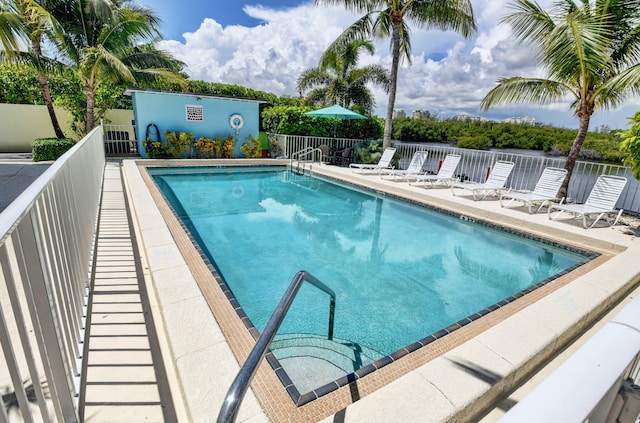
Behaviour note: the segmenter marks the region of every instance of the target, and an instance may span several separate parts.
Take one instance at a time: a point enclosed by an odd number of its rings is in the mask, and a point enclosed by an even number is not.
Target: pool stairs
[[[329,340],[323,336],[307,334],[288,334],[277,336],[272,343],[270,348],[300,393],[306,393],[351,373],[366,365],[383,357],[384,355],[374,350],[350,341],[336,338]]]

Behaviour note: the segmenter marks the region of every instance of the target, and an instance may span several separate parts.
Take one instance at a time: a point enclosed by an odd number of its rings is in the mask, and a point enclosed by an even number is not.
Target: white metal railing
[[[636,297],[617,315],[601,329],[538,386],[500,419],[500,423],[566,422],[587,423],[636,423],[640,412],[640,389],[638,377],[638,356],[640,349],[640,298]]]
[[[506,160],[515,162],[514,169],[507,183],[508,187],[514,189],[532,189],[545,167],[564,167],[565,158],[539,155],[516,154],[508,152],[461,149],[444,144],[422,143],[404,143],[395,140],[393,144],[397,151],[397,155],[407,163],[417,150],[426,150],[429,154],[424,169],[436,174],[439,164],[449,152],[461,155],[461,160],[457,170],[457,175],[462,178],[480,182],[485,180],[491,166],[498,160]],[[582,161],[578,161],[574,169],[568,191],[570,200],[581,202],[585,200],[599,175],[606,174],[626,177],[629,181],[616,206],[632,213],[640,213],[640,183],[627,166]],[[270,135],[278,140],[278,145],[286,155],[299,150],[317,148],[321,145],[328,145],[334,148],[343,148],[350,147],[364,140],[335,138],[309,137],[294,135]]]
[[[104,139],[104,143],[105,153],[108,155],[120,155],[137,154],[138,150],[135,131],[135,127],[131,125],[102,124]]]
[[[347,147],[352,147],[355,143],[364,141],[360,139],[332,138],[295,135],[278,135],[272,134],[269,136],[277,139],[279,150],[282,156],[290,157],[295,152],[302,151],[308,149],[316,149],[323,145],[325,145],[333,149],[343,149]]]
[[[318,161],[322,154],[322,150],[318,149],[320,148],[309,147],[304,148],[304,149],[296,151],[290,155],[292,160],[301,161]]]
[[[7,415],[19,411],[23,422],[42,421],[79,422],[78,401],[86,304],[90,278],[92,256],[105,160],[102,128],[98,127],[55,162],[0,214],[0,264],[3,282],[0,286],[0,343],[5,359],[4,365],[0,364],[0,385],[16,398],[15,403],[8,405],[9,413],[1,406],[0,421],[8,421]]]

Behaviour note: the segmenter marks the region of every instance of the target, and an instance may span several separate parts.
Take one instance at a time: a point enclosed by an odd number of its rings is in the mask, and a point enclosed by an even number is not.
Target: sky
[[[158,46],[185,63],[191,79],[239,85],[276,94],[297,97],[296,80],[304,70],[318,65],[319,58],[326,49],[346,28],[360,17],[337,6],[314,6],[312,0],[229,0],[222,2],[207,0],[190,0],[186,2],[171,0],[138,0],[138,3],[155,10],[162,20],[161,30],[165,39]],[[421,29],[411,26],[412,56],[411,65],[405,61],[400,66],[395,108],[402,109],[410,116],[415,109],[427,110],[433,115],[444,118],[464,113],[496,120],[512,117],[533,117],[537,122],[567,128],[578,128],[578,119],[569,108],[569,102],[543,106],[512,104],[493,108],[486,112],[480,110],[480,101],[489,90],[495,86],[497,77],[544,77],[544,72],[538,67],[530,50],[514,41],[509,27],[498,22],[509,12],[507,1],[485,0],[471,0],[479,29],[471,39],[465,39],[456,33]],[[612,111],[597,111],[592,117],[590,129],[606,126],[612,129],[628,129],[628,118],[640,109],[640,98],[632,98]],[[360,65],[379,64],[390,70],[391,62],[389,39],[377,41],[375,55],[362,54]],[[388,102],[387,94],[372,85],[376,100],[375,115],[384,116]],[[554,0],[538,0],[539,4],[548,9]]]

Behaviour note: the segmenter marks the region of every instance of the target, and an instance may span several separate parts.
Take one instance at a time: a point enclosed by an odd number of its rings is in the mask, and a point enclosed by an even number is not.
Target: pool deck
[[[640,239],[628,233],[622,225],[584,230],[577,220],[549,221],[545,212],[530,216],[524,208],[503,209],[495,198],[475,202],[469,196],[454,197],[449,188],[424,189],[403,183],[383,180],[378,176],[357,174],[346,168],[315,164],[314,172],[454,211],[473,219],[487,220],[600,252],[600,257],[525,300],[521,299],[445,337],[436,355],[425,347],[350,384],[297,409],[268,365],[262,365],[240,410],[238,421],[264,422],[271,421],[373,422],[406,421],[436,422],[495,421],[510,404],[522,397],[551,367],[543,368],[562,348],[584,332],[606,320],[607,313],[629,299],[640,280],[640,266],[637,261]],[[122,162],[124,181],[139,249],[144,263],[151,306],[178,415],[187,421],[210,421],[217,415],[227,390],[240,367],[235,355],[246,356],[252,345],[252,339],[229,304],[220,301],[215,281],[197,253],[183,253],[192,247],[188,237],[181,235],[179,223],[170,220],[157,203],[134,159]],[[207,161],[180,160],[180,165],[205,165]],[[228,336],[236,330],[248,335]],[[232,164],[249,164],[248,160],[236,161]],[[508,396],[523,383],[523,388]]]

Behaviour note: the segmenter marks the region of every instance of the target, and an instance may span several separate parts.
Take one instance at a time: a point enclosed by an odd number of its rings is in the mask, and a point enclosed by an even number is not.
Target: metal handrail
[[[309,147],[307,147],[303,149],[295,152],[291,154],[291,160],[295,159],[299,160],[303,157],[309,155],[307,154],[313,153],[315,150],[319,150],[319,148]]]
[[[290,166],[293,170],[293,163],[294,159],[297,160],[297,167],[298,173],[300,173],[301,163],[303,163],[302,158],[306,158],[307,156],[312,155],[311,162],[314,163],[315,161],[313,155],[319,153],[321,160],[323,154],[321,149],[317,147],[307,147],[303,149],[295,152],[291,154],[290,162]],[[303,170],[307,167],[303,164]]]
[[[265,355],[302,284],[306,281],[330,295],[330,309],[328,335],[329,340],[333,340],[333,334],[335,303],[335,292],[306,271],[297,272],[258,339],[248,357],[230,387],[223,403],[217,419],[217,423],[230,423],[235,422],[241,403],[260,363]]]

